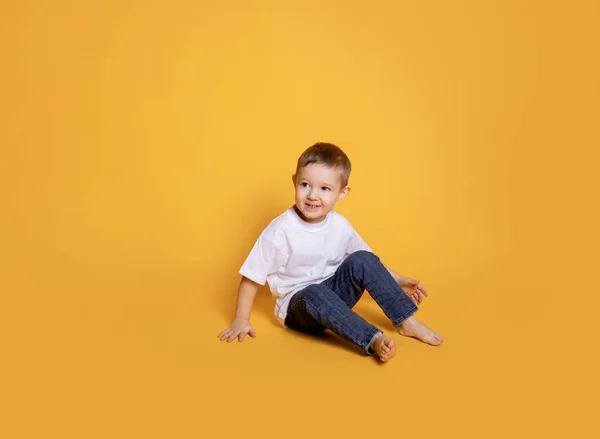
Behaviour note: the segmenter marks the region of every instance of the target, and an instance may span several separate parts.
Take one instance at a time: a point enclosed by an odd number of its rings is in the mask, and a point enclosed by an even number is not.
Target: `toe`
[[[439,334],[435,334],[432,339],[434,345],[440,345],[442,343],[443,339]]]

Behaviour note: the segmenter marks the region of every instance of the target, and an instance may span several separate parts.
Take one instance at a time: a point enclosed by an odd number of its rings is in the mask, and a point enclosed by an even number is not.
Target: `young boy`
[[[427,292],[419,281],[403,277],[384,265],[345,218],[333,210],[335,203],[345,198],[350,190],[348,183],[351,167],[349,159],[341,149],[330,143],[317,143],[306,150],[298,160],[296,172],[292,177],[295,189],[295,205],[273,220],[261,234],[240,270],[242,278],[239,288],[235,318],[229,327],[217,336],[231,343],[237,337],[240,343],[247,334],[255,338],[256,334],[249,320],[252,305],[259,286],[268,283],[276,301],[275,314],[283,326],[315,335],[327,329],[360,346],[369,356],[375,354],[384,362],[392,358],[396,351],[394,341],[377,328],[366,321],[352,310],[366,289],[402,335],[416,338],[431,345],[441,345],[443,337],[425,326],[413,316]]]

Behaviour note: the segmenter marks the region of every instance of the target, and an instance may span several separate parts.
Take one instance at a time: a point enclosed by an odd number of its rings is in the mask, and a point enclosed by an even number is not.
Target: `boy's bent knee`
[[[373,253],[369,251],[364,250],[360,250],[355,252],[354,252],[348,256],[347,260],[350,262],[358,262],[371,261],[375,261],[379,262],[379,257]]]

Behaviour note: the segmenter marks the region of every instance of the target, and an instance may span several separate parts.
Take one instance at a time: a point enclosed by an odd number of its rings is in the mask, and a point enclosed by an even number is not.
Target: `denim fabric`
[[[367,251],[357,251],[348,256],[339,267],[333,276],[318,284],[310,285],[294,294],[290,301],[285,322],[286,326],[296,330],[313,334],[318,334],[327,328],[345,339],[358,345],[370,355],[374,353],[370,348],[373,338],[382,331],[369,323],[351,309],[358,301],[366,289],[394,325],[398,326],[419,309],[399,286],[377,256]]]

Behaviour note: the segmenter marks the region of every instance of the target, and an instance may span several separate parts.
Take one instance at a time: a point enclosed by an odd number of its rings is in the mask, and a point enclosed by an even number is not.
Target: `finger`
[[[241,342],[244,340],[246,333],[240,333],[238,336],[238,341]]]
[[[225,330],[221,331],[221,333],[217,336],[220,337],[221,337],[229,331],[230,331],[230,328],[226,328]]]
[[[256,333],[254,329],[254,328],[251,327],[249,330],[249,335],[254,338],[256,337]]]
[[[234,333],[232,334],[228,337],[227,342],[230,343],[238,336],[238,333]]]
[[[222,340],[226,339],[230,334],[231,330],[227,329],[220,334],[219,338]]]
[[[419,284],[417,288],[420,290],[423,295],[428,296],[428,293],[423,285]]]

